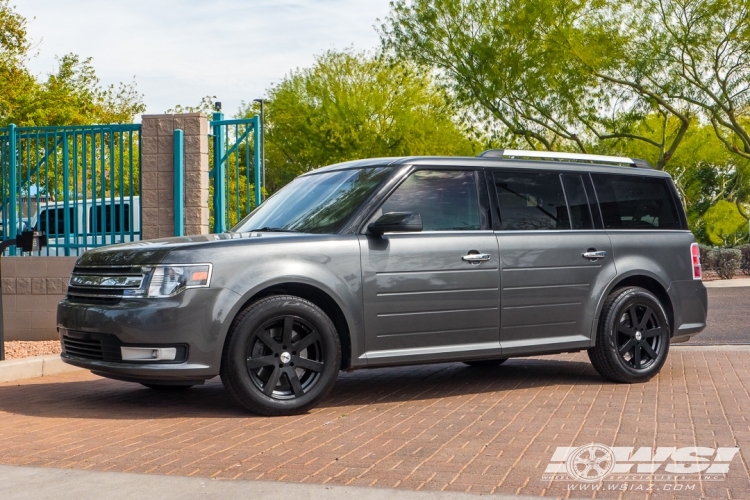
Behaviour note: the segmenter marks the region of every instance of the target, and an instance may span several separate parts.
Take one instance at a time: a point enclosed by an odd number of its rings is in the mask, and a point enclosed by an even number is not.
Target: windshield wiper
[[[291,229],[277,228],[270,227],[266,226],[261,228],[255,229],[250,230],[249,232],[293,232],[297,233],[301,231],[299,231]]]

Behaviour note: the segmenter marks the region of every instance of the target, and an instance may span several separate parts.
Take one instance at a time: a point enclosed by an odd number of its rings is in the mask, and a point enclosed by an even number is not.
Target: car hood
[[[125,243],[98,248],[87,251],[79,260],[77,265],[86,266],[126,266],[151,265],[161,263],[171,252],[178,251],[210,248],[213,250],[228,246],[277,243],[287,243],[297,240],[307,240],[311,238],[328,238],[333,235],[321,235],[298,233],[244,232],[246,233],[225,233],[166,238]]]

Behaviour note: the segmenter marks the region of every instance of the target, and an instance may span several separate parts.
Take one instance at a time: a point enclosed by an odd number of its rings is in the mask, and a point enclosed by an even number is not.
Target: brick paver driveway
[[[724,481],[691,482],[695,489],[679,493],[686,497],[750,498],[750,479],[747,466],[750,450],[750,352],[674,347],[660,376],[649,383],[629,386],[603,383],[582,354],[513,360],[498,368],[485,370],[450,364],[342,373],[331,396],[308,415],[279,418],[255,417],[236,408],[217,380],[183,393],[158,393],[135,385],[102,379],[83,372],[0,386],[0,463],[35,466],[284,481],[365,485],[414,489],[437,489],[553,496],[622,498],[623,492],[568,491],[572,483],[541,480],[555,447],[600,443],[610,446],[741,447]],[[664,493],[664,483],[653,483],[660,491],[653,498],[673,498],[673,493]],[[637,490],[624,496],[642,498],[649,496]]]

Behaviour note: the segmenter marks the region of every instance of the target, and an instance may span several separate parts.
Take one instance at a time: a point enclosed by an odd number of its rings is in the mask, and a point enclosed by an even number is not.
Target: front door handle
[[[474,253],[470,253],[470,254],[463,256],[461,260],[468,262],[472,264],[479,264],[479,263],[491,260],[491,254]]]
[[[604,258],[608,255],[606,251],[598,251],[591,249],[582,254],[583,259],[584,258],[591,259],[595,259]]]

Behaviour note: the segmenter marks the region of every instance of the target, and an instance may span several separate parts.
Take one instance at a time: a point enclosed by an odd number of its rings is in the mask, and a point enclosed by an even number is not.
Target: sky
[[[160,114],[177,105],[196,106],[203,96],[216,95],[228,117],[234,115],[242,102],[264,97],[269,87],[278,82],[292,70],[312,66],[316,56],[330,49],[372,50],[378,46],[379,39],[374,26],[389,13],[389,0],[97,0],[22,0],[14,2],[18,12],[26,17],[34,55],[28,65],[34,74],[45,76],[57,69],[56,57],[72,52],[84,57],[91,57],[98,76],[104,85],[135,81],[147,107],[146,113]]]

